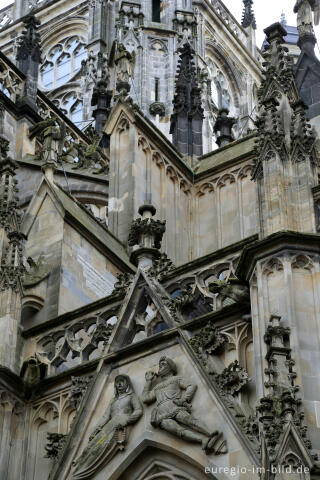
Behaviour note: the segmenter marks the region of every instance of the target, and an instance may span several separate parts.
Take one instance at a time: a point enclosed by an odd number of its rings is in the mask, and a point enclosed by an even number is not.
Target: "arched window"
[[[80,70],[82,61],[86,58],[86,48],[83,40],[78,37],[74,36],[65,39],[59,42],[59,43],[49,50],[45,57],[41,70],[41,81],[44,88],[50,90],[58,87],[66,83]]]
[[[83,114],[83,104],[81,100],[77,97],[76,93],[67,93],[61,97],[54,99],[53,103],[55,103],[65,115],[69,117],[78,128],[82,128]]]
[[[231,115],[233,113],[234,107],[232,100],[232,97],[230,93],[230,86],[228,80],[224,74],[214,62],[210,59],[208,62],[209,77],[211,80],[211,94],[212,100],[214,104],[217,109],[226,108],[230,111]]]

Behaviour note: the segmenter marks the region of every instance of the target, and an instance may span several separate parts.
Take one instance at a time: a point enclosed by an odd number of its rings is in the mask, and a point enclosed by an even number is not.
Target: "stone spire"
[[[0,335],[2,339],[0,350],[0,364],[17,371],[19,363],[19,327],[21,308],[21,300],[23,291],[22,286],[22,277],[25,272],[23,261],[23,244],[25,237],[20,230],[20,215],[18,210],[17,187],[17,183],[14,177],[17,166],[15,162],[8,156],[9,142],[4,138],[0,136]]]
[[[201,99],[201,90],[199,85],[194,60],[195,51],[187,41],[179,50],[180,56],[177,70],[175,92],[173,103],[174,107],[171,119],[170,133],[172,134],[173,143],[181,153],[189,156],[196,155],[202,155],[202,137],[203,111]]]
[[[252,5],[253,5],[253,0],[243,0],[244,6],[242,17],[242,21],[241,23],[244,28],[250,27],[250,25],[253,29],[257,29],[255,17]]]
[[[133,221],[130,231],[128,241],[128,245],[134,247],[130,260],[135,264],[136,264],[140,267],[152,266],[154,260],[160,256],[160,248],[163,235],[165,232],[165,221],[156,220],[152,218],[156,212],[156,208],[152,205],[143,204],[138,211],[142,218],[139,218]]]
[[[17,182],[14,177],[17,166],[16,162],[8,156],[9,146],[9,142],[5,138],[0,136],[0,228],[7,232],[18,229],[18,225],[20,222],[20,217],[17,213],[17,205],[18,201],[17,192]]]
[[[280,21],[281,25],[285,28],[285,27],[287,24],[287,22],[286,17],[284,12],[283,10],[281,14]]]
[[[31,105],[36,110],[36,104],[39,70],[39,66],[41,62],[41,53],[40,36],[38,32],[38,26],[40,25],[40,21],[33,15],[29,15],[24,18],[24,24],[25,28],[20,39],[16,57],[17,65],[22,72],[26,75],[26,79],[23,94],[23,101]]]
[[[269,199],[260,197],[259,201],[264,207],[261,211],[262,216],[261,221],[264,231],[263,235],[268,235],[277,231],[287,229],[297,230],[302,232],[314,230],[313,219],[307,212],[307,205],[313,204],[312,188],[314,184],[313,165],[316,153],[314,149],[314,136],[306,119],[306,107],[299,96],[295,82],[292,59],[288,54],[288,50],[283,43],[287,32],[280,23],[276,23],[264,30],[267,36],[268,44],[263,54],[264,58],[264,67],[263,78],[258,93],[258,114],[257,123],[258,131],[256,151],[256,167],[252,177],[262,186],[259,195],[266,196],[271,186],[275,192],[272,211],[268,209]],[[298,161],[301,168],[295,168]],[[290,172],[295,171],[294,178]],[[304,185],[303,190],[299,185]]]

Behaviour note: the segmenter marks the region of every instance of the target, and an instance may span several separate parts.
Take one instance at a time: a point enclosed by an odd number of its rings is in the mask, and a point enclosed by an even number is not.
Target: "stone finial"
[[[26,80],[24,86],[23,97],[23,101],[29,103],[32,108],[37,109],[36,104],[39,69],[41,62],[41,49],[40,36],[38,32],[38,28],[41,22],[33,15],[29,15],[24,18],[24,24],[25,28],[19,41],[16,58],[18,67],[26,76]]]
[[[178,63],[175,88],[175,93],[173,101],[174,108],[171,118],[170,132],[172,136],[173,143],[181,153],[189,156],[196,155],[202,155],[202,136],[203,112],[201,96],[201,90],[199,86],[195,63],[195,52],[189,42],[186,42],[179,50],[180,57]]]
[[[19,216],[16,211],[18,203],[17,191],[18,192],[16,179],[14,178],[17,166],[16,162],[8,156],[9,146],[9,142],[5,138],[0,136],[0,226],[5,228],[8,232],[15,222],[13,220],[18,220]],[[16,229],[17,225],[13,228]]]
[[[33,15],[29,15],[24,18],[24,26],[25,28],[19,41],[19,45],[17,50],[17,54],[16,58],[18,63],[19,68],[26,74],[28,73],[29,65],[29,59],[39,64],[41,61],[41,51],[40,36],[38,32],[38,28],[41,22]]]
[[[272,24],[263,31],[266,35],[268,43],[270,44],[276,41],[279,41],[280,43],[284,43],[284,41],[283,37],[287,36],[287,32],[281,23],[277,22]]]
[[[241,25],[245,28],[250,27],[250,25],[253,29],[257,29],[255,17],[252,5],[253,5],[253,0],[243,0],[244,6],[244,8],[242,16],[242,20]]]
[[[220,109],[214,127],[214,132],[218,134],[217,139],[217,143],[219,147],[223,147],[233,141],[232,128],[236,121],[236,119],[228,116],[230,110],[226,109]]]
[[[19,231],[13,231],[7,234],[9,242],[1,259],[0,276],[0,292],[10,289],[15,292],[22,292],[22,278],[25,273],[25,268],[23,264],[23,243],[26,238],[24,234]]]
[[[159,250],[161,246],[162,237],[165,232],[165,221],[156,220],[152,218],[157,211],[153,205],[145,204],[139,207],[138,213],[143,217],[133,221],[130,231],[128,241],[129,246],[135,247],[131,255],[131,260],[135,263],[142,267],[151,266],[153,262],[153,259],[158,258],[160,254]]]

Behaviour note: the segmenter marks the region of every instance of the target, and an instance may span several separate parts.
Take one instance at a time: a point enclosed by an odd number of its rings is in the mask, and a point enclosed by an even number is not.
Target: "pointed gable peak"
[[[111,341],[111,349],[116,350],[127,345],[134,343],[161,332],[176,325],[170,313],[169,306],[171,298],[169,294],[152,274],[151,269],[139,268],[128,290],[119,314],[119,318],[117,328]]]

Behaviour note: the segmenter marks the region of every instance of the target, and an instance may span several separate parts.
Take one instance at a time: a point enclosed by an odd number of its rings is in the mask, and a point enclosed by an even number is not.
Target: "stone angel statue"
[[[29,134],[30,140],[37,136],[41,136],[43,141],[40,157],[44,164],[54,164],[57,162],[59,155],[61,155],[65,138],[66,132],[66,126],[64,122],[59,126],[54,118],[50,117],[33,125],[29,130]]]
[[[297,13],[297,27],[300,35],[308,33],[313,34],[313,25],[319,25],[320,15],[320,0],[296,0],[294,8],[294,12]]]
[[[117,452],[125,448],[128,427],[138,421],[142,415],[143,411],[142,405],[138,397],[135,393],[129,376],[125,375],[118,375],[114,382],[115,394],[99,424],[90,437],[88,445],[80,456],[74,461],[73,480],[79,480],[89,478],[111,459]]]

